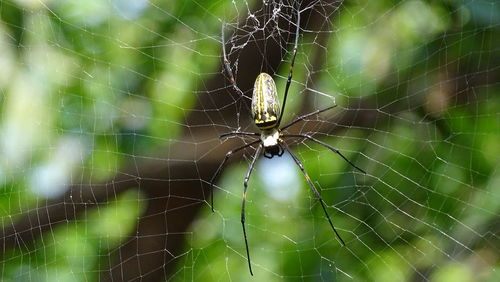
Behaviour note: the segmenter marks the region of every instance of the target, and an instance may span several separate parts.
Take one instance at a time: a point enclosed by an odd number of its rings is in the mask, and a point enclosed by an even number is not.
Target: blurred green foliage
[[[339,245],[299,170],[287,169],[288,177],[299,180],[297,190],[287,183],[291,195],[281,198],[273,196],[259,162],[250,182],[247,223],[255,277],[263,281],[286,280],[351,280],[396,281],[429,279],[435,281],[498,281],[499,254],[498,250],[499,174],[500,109],[498,75],[499,4],[493,1],[444,0],[440,1],[360,1],[344,1],[332,24],[326,57],[313,88],[331,95],[341,109],[356,97],[367,98],[378,111],[388,116],[371,128],[353,128],[321,136],[369,172],[366,176],[355,172],[339,158],[322,147],[303,143],[293,146],[327,202],[333,220],[348,246]],[[185,128],[185,118],[194,106],[203,82],[221,71],[220,20],[235,22],[246,17],[246,5],[253,6],[253,1],[85,1],[13,0],[0,2],[0,99],[1,103],[0,226],[9,226],[25,212],[43,205],[46,200],[62,194],[71,182],[101,181],[121,172],[131,157],[149,156],[165,144],[176,142]],[[139,191],[131,191],[76,220],[62,224],[42,238],[21,250],[7,251],[1,255],[0,281],[98,281],[99,271],[107,267],[109,252],[121,244],[134,228],[148,200]],[[177,260],[174,280],[235,281],[249,280],[240,220],[242,182],[249,162],[243,161],[227,168],[219,180],[215,215],[206,207],[186,236],[186,254]],[[302,36],[294,80],[304,82],[311,75],[307,70],[314,48],[315,33]],[[316,105],[331,104],[332,100],[304,91],[303,84],[293,83],[290,93],[307,95]],[[294,96],[287,107],[286,118],[291,119],[300,109],[302,96]],[[272,159],[273,165],[281,167],[291,159]],[[457,88],[458,84],[477,83],[470,89]],[[288,66],[285,62],[278,74],[287,76]],[[278,89],[284,89],[285,79],[277,80]],[[399,105],[396,112],[389,114],[391,105]]]

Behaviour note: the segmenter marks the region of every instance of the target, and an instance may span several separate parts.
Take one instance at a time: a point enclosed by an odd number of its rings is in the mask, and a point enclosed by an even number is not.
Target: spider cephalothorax
[[[281,135],[279,131],[275,128],[271,128],[271,129],[262,130],[260,136],[260,140],[262,143],[263,148],[264,146],[264,153],[263,155],[268,158],[272,158],[274,156],[282,156],[284,152],[283,148],[281,147],[280,142],[282,142],[282,140],[280,140]]]
[[[270,159],[276,156],[281,157],[286,150],[298,166],[304,175],[313,192],[320,203],[331,227],[341,243],[346,245],[336,230],[328,214],[324,202],[315,186],[311,180],[297,156],[290,150],[288,146],[283,140],[285,138],[304,138],[317,143],[329,149],[337,154],[352,166],[362,172],[366,172],[356,166],[335,148],[307,134],[283,134],[282,132],[289,127],[309,117],[331,109],[336,105],[301,116],[283,127],[279,128],[280,123],[282,118],[293,73],[293,68],[297,52],[300,26],[300,11],[297,15],[296,29],[294,45],[289,74],[286,84],[282,107],[280,108],[275,82],[271,76],[265,72],[258,75],[255,81],[252,98],[251,109],[253,119],[255,124],[261,132],[259,133],[235,131],[223,134],[219,137],[240,136],[251,136],[259,139],[229,151],[215,173],[211,181],[211,203],[213,212],[213,185],[218,176],[221,172],[224,165],[232,154],[253,145],[258,145],[244,179],[244,186],[241,216],[241,220],[245,242],[247,256],[250,273],[253,275],[245,226],[245,204],[248,185],[248,181],[256,161],[263,151],[263,156]],[[222,27],[223,56],[225,69],[234,91],[243,96],[243,93],[236,84],[230,64],[227,58],[224,41],[224,24]]]

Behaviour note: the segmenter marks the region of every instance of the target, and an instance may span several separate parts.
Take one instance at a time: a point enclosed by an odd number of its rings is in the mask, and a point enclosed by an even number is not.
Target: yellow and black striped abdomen
[[[255,124],[261,129],[268,129],[276,126],[280,114],[280,110],[276,86],[274,81],[270,75],[266,73],[261,73],[256,79],[254,86],[253,94],[252,99],[252,114]]]

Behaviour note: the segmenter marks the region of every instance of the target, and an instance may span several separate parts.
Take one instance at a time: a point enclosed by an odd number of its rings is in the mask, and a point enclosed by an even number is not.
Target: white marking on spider
[[[262,130],[260,138],[265,148],[266,147],[270,147],[275,146],[279,143],[278,142],[280,135],[277,129],[275,128],[271,128],[273,129],[266,130]]]

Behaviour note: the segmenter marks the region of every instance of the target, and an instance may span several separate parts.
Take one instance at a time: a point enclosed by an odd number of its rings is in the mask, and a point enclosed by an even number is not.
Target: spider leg
[[[338,105],[334,105],[323,109],[319,110],[300,116],[291,122],[284,126],[280,129],[282,131],[303,120],[311,116],[316,115],[318,114],[334,108]]]
[[[280,152],[278,153],[278,157],[280,157],[284,154],[285,150],[283,148],[280,143],[278,143],[279,149],[280,147]]]
[[[345,246],[345,243],[335,228],[326,209],[326,207],[322,198],[317,189],[314,185],[304,168],[303,165],[296,155],[293,153],[285,143],[283,143],[285,147],[285,149],[291,156],[294,160],[297,165],[303,173],[307,181],[316,197],[320,203],[325,214],[332,229],[343,246]]]
[[[249,269],[251,275],[253,276],[250,257],[248,244],[246,231],[245,226],[245,207],[248,184],[248,181],[257,159],[259,156],[262,150],[262,144],[260,144],[255,153],[252,161],[247,171],[244,181],[244,189],[242,199],[241,221],[243,230],[247,256]]]
[[[222,24],[221,32],[222,44],[223,56],[224,66],[227,73],[229,77],[229,80],[232,85],[232,89],[238,94],[242,96],[240,97],[245,97],[243,92],[236,84],[236,83],[230,64],[229,59],[228,61],[225,45],[225,37],[224,33],[225,23]]]
[[[225,157],[221,164],[219,166],[215,173],[210,182],[211,200],[211,207],[213,213],[214,211],[213,191],[214,190],[213,186],[215,181],[221,172],[223,167],[231,155],[245,148],[253,145],[259,142],[260,142],[260,140],[256,140],[256,141],[246,144],[230,151],[226,153]]]
[[[329,145],[309,135],[305,134],[291,134],[289,135],[282,135],[282,137],[299,137],[306,138],[323,146],[329,149],[334,152],[340,156],[348,163],[353,167],[365,174],[366,174],[366,172],[360,168],[358,167],[345,157],[340,151]]]
[[[287,97],[291,83],[293,74],[293,71],[295,60],[297,53],[300,27],[300,11],[301,10],[297,9],[297,17],[296,28],[294,45],[292,58],[291,62],[290,69],[285,89],[284,97],[280,116],[277,123],[279,125],[281,121],[284,111]]]
[[[249,136],[260,136],[260,134],[259,133],[249,132],[231,131],[233,132],[228,132],[220,135],[219,138],[227,137],[232,136],[240,135]]]

